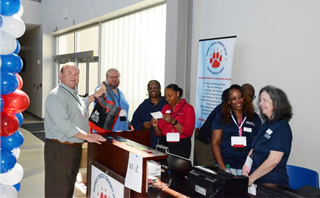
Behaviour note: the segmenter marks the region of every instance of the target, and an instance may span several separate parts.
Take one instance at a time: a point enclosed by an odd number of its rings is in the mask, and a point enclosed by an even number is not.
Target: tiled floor
[[[23,144],[20,148],[20,155],[17,162],[23,167],[24,173],[23,179],[20,181],[21,186],[20,191],[17,197],[29,198],[44,197],[44,143],[39,139],[26,130],[19,127],[19,131],[23,134],[24,140]],[[85,193],[83,186],[78,184],[77,182],[74,194],[74,198],[85,197]],[[23,124],[27,123],[42,122],[28,113],[23,113],[24,117]],[[85,169],[81,169],[81,172],[85,172]]]

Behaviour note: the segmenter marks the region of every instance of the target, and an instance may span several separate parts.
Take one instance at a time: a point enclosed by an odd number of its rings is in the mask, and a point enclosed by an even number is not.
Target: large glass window
[[[97,52],[98,51],[99,31],[99,26],[95,25],[97,26],[93,26],[77,31],[77,38],[76,40],[77,44],[77,48],[76,52],[80,52],[92,50]]]
[[[58,38],[58,55],[65,54],[74,53],[75,51],[75,47],[74,43],[75,39],[75,33],[73,32],[71,33],[69,33],[61,35]]]

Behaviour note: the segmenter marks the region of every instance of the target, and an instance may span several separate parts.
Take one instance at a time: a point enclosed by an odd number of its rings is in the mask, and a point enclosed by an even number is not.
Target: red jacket
[[[173,112],[172,108],[173,107],[168,104],[164,106],[162,110],[162,114],[165,115],[166,110],[171,110],[171,117],[172,117],[180,123],[183,127],[182,135],[181,133],[180,136],[181,139],[191,137],[193,133],[195,124],[195,112],[193,106],[187,103],[185,99],[181,99],[181,100],[175,107],[175,111]],[[170,123],[169,123],[162,119],[160,119],[158,123],[159,128],[162,130],[162,134],[166,136],[167,133],[170,132],[175,131],[173,132],[178,132],[178,130]]]

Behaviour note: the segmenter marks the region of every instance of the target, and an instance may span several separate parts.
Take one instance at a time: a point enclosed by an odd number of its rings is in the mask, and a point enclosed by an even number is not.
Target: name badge
[[[245,136],[232,136],[231,139],[231,146],[236,147],[243,147],[247,146],[247,141]]]
[[[249,174],[253,163],[253,159],[249,156],[247,156],[245,163],[245,167],[248,174]]]
[[[166,134],[166,141],[169,142],[179,142],[180,140],[180,133],[172,133],[170,132]]]
[[[250,132],[252,132],[252,128],[246,127],[245,127],[242,129],[246,132],[252,133]]]
[[[121,121],[126,121],[127,114],[125,109],[121,109],[120,114],[119,112],[120,120]]]

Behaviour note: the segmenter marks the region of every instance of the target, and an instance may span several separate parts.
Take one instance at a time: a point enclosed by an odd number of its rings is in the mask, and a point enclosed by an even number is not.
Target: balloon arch
[[[0,66],[1,70],[0,81],[1,82],[0,87],[1,94],[0,99],[1,117],[0,140],[0,151],[1,155],[0,162],[0,197],[17,197],[20,190],[20,182],[23,177],[23,168],[17,161],[20,154],[20,147],[23,143],[24,139],[22,134],[18,130],[23,121],[23,117],[22,112],[28,108],[30,102],[27,94],[21,90],[24,82],[19,74],[24,64],[18,54],[20,50],[20,45],[17,39],[23,35],[26,28],[24,23],[21,19],[23,12],[23,7],[20,0],[0,0]]]

